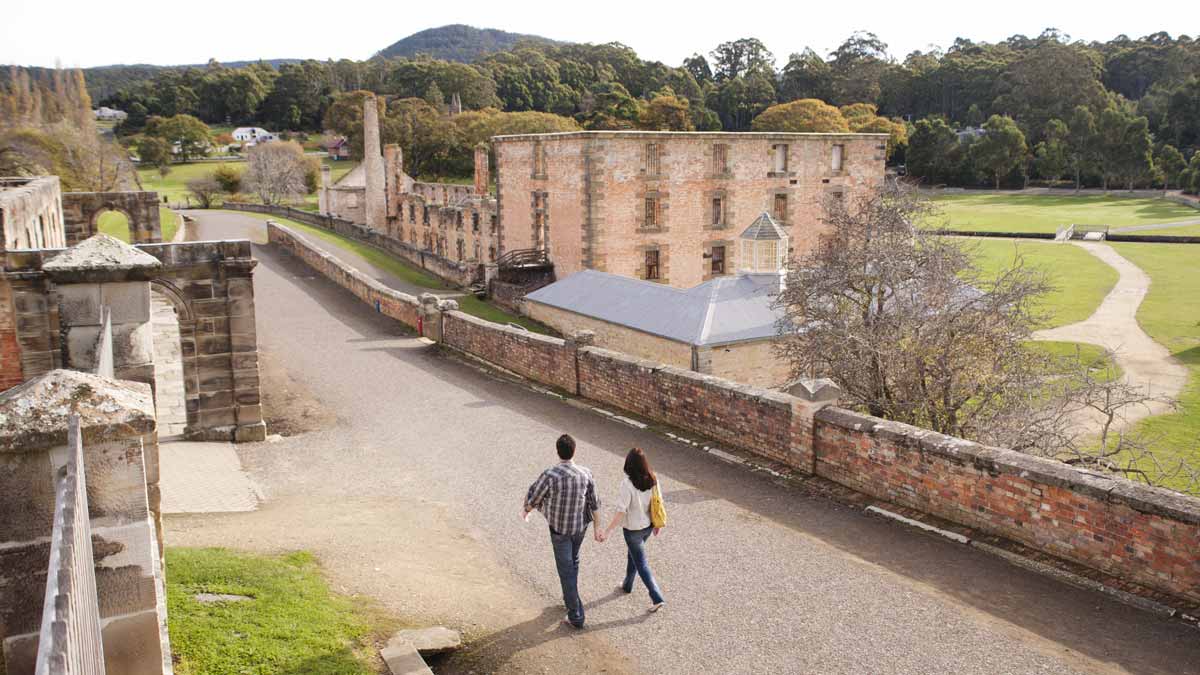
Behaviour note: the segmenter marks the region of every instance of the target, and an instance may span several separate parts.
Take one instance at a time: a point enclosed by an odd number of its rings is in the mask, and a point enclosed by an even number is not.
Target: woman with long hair
[[[664,599],[650,569],[645,550],[645,545],[651,534],[658,535],[660,531],[652,525],[650,514],[651,497],[658,482],[656,475],[651,468],[643,450],[635,447],[628,452],[624,465],[625,479],[621,482],[619,496],[616,503],[617,512],[604,532],[604,539],[620,523],[623,527],[624,538],[628,548],[626,577],[620,588],[626,593],[632,593],[635,576],[640,576],[649,593],[652,604],[648,611],[656,612],[664,605]],[[661,486],[657,487],[661,499]]]

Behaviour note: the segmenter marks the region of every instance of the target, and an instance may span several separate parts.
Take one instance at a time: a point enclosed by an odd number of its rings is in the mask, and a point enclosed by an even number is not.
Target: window
[[[648,176],[658,176],[660,173],[659,148],[658,144],[654,143],[649,143],[645,145],[644,156],[644,173]]]
[[[774,172],[779,173],[786,173],[788,170],[788,158],[789,146],[785,144],[778,144],[773,146],[774,156]]]
[[[533,148],[533,177],[545,177],[546,171],[545,148],[541,142],[535,142]]]
[[[656,280],[660,279],[659,251],[655,249],[645,251],[645,279],[650,280]]]
[[[416,221],[415,216],[415,206],[411,202],[408,206],[408,211],[410,224],[415,224]]]
[[[490,218],[490,233],[495,236],[497,229],[497,217],[494,213]]]
[[[459,239],[456,243],[456,253],[458,261],[463,261],[465,254],[465,245],[463,240]]]
[[[720,196],[712,198],[711,224],[714,226],[720,226],[724,224],[724,199]]]
[[[455,216],[456,226],[457,229],[461,230],[463,226],[463,215],[461,210],[455,212]]]
[[[660,226],[659,217],[659,199],[655,196],[647,196],[644,201],[644,222],[643,226],[646,228],[657,228]]]
[[[713,145],[713,171],[714,175],[721,176],[728,174],[728,145],[722,144]]]
[[[478,233],[480,228],[480,216],[478,212],[472,212],[472,230],[474,233]]]
[[[778,222],[788,222],[788,197],[786,193],[775,193],[773,201],[773,216]]]
[[[423,205],[423,224],[427,226],[430,225],[429,210],[428,205]]]
[[[831,170],[834,172],[839,172],[843,170],[844,156],[844,145],[840,144],[835,144],[832,148]]]
[[[726,249],[724,245],[713,246],[711,250],[711,275],[720,275],[725,274],[725,253]]]
[[[495,262],[496,258],[496,248],[494,245],[490,245],[489,248],[488,258],[489,262]]]

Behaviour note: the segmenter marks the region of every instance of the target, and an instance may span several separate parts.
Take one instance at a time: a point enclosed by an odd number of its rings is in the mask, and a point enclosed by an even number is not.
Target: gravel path
[[[1185,227],[1200,224],[1200,218],[1187,220],[1155,224],[1148,224],[1118,227],[1109,229],[1111,233],[1132,233],[1140,231],[1150,230],[1167,229],[1179,227]]]
[[[1137,321],[1136,313],[1150,286],[1150,277],[1138,267],[1121,256],[1108,244],[1087,242],[1070,242],[1081,247],[1116,270],[1120,275],[1117,282],[1092,315],[1083,321],[1056,328],[1035,332],[1034,338],[1040,340],[1078,342],[1099,345],[1113,352],[1129,383],[1144,387],[1155,396],[1176,397],[1188,381],[1188,369],[1171,355],[1169,351],[1146,334]],[[1146,405],[1133,407],[1125,413],[1124,423],[1128,425],[1142,418],[1167,412],[1171,409],[1166,404],[1155,402]]]
[[[429,349],[284,253],[260,246],[255,277],[260,347],[338,419],[325,429],[268,443],[238,446],[243,464],[266,499],[251,513],[168,516],[165,523],[169,545],[222,545],[265,551],[305,548],[317,554],[337,590],[369,596],[412,623],[438,622],[464,630],[471,641],[466,653],[433,665],[439,673],[607,672],[686,673],[1200,673],[1200,644],[1195,631],[1015,567],[980,551],[914,532],[655,435],[481,372]],[[649,545],[650,560],[668,601],[665,611],[649,616],[644,588],[627,597],[615,591],[626,563],[620,540],[584,543],[581,581],[589,627],[580,633],[557,626],[563,613],[545,526],[517,517],[525,488],[553,458],[553,439],[566,430],[580,441],[578,460],[595,471],[603,500],[614,499],[626,447],[645,447],[661,475],[672,525]],[[238,216],[199,216],[206,239],[237,225]]]

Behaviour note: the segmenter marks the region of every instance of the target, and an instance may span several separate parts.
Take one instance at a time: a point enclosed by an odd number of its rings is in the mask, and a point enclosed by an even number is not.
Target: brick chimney
[[[481,196],[487,196],[489,189],[489,155],[487,146],[481,143],[475,147],[474,154],[474,190],[476,195]]]

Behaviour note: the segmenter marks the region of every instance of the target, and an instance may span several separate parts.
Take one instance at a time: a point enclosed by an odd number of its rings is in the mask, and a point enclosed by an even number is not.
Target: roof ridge
[[[701,324],[700,330],[694,344],[704,345],[707,341],[710,333],[718,295],[719,287],[723,282],[725,278],[719,277],[711,281],[708,300],[704,318]]]

